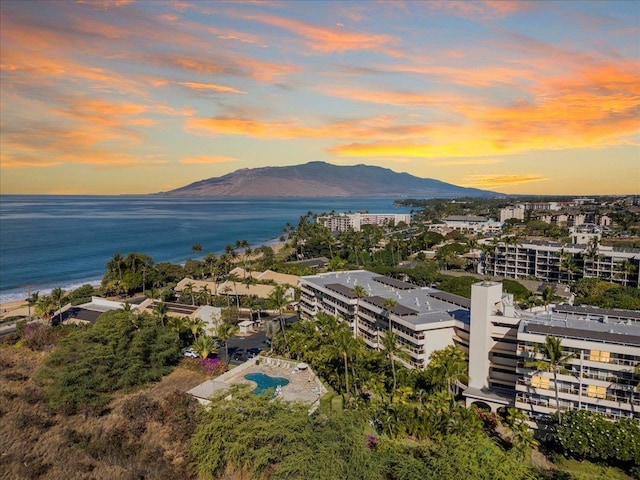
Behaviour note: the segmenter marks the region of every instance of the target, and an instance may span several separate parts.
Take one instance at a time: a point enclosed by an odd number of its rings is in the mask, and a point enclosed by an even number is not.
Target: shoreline
[[[24,308],[24,315],[27,315],[27,306],[26,299],[30,293],[27,287],[23,289],[12,289],[5,292],[0,292],[0,319],[5,317],[5,310],[11,309],[15,309],[15,304],[23,304]],[[97,287],[101,284],[102,278],[93,279],[64,281],[55,286],[45,285],[40,288],[36,285],[31,286],[31,292],[39,292],[40,295],[48,295],[55,288],[60,287],[66,292],[73,290],[87,284]],[[277,239],[272,240],[251,248],[254,250],[263,246],[271,247],[277,256],[285,247],[286,243]],[[238,252],[238,263],[244,259],[244,252]],[[251,254],[251,260],[256,260],[255,254]],[[221,251],[215,255],[219,255],[225,253]],[[195,259],[202,261],[204,257]],[[184,262],[181,262],[180,265],[184,266]]]

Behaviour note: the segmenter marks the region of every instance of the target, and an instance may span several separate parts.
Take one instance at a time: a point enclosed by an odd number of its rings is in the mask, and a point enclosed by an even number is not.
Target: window
[[[549,378],[537,375],[533,375],[531,381],[531,385],[536,388],[540,388],[547,389],[549,388]]]
[[[587,394],[589,397],[602,399],[606,398],[606,387],[597,386],[593,385],[589,385],[588,387]]]
[[[590,352],[590,360],[598,362],[603,362],[608,363],[610,359],[610,352],[606,351],[592,350]]]

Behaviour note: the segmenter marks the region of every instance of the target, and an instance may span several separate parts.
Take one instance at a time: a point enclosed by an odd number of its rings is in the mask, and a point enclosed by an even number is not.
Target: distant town
[[[206,252],[202,244],[192,244],[193,257],[183,265],[156,262],[145,253],[113,254],[99,288],[86,285],[69,293],[56,288],[49,296],[35,292],[23,302],[2,306],[2,352],[10,352],[2,391],[10,392],[10,412],[26,409],[30,414],[5,413],[15,425],[27,425],[34,437],[52,428],[64,431],[86,462],[104,462],[104,437],[78,427],[70,428],[66,419],[83,416],[115,435],[103,422],[128,415],[141,432],[153,428],[185,440],[175,445],[145,436],[145,442],[168,456],[163,471],[197,478],[190,465],[170,456],[189,455],[199,472],[231,472],[239,459],[227,458],[221,471],[208,464],[212,447],[223,457],[230,446],[212,446],[211,428],[223,436],[243,427],[253,435],[271,435],[275,426],[256,421],[267,411],[280,422],[316,422],[325,417],[345,428],[352,423],[368,440],[364,451],[374,455],[378,448],[395,448],[392,462],[415,459],[415,451],[398,447],[399,440],[432,447],[424,468],[437,468],[436,457],[463,463],[468,471],[482,471],[480,447],[505,468],[505,476],[472,478],[546,478],[564,472],[571,479],[577,468],[557,460],[554,455],[600,464],[605,476],[614,471],[633,479],[640,461],[640,196],[562,199],[550,201],[510,198],[397,200],[414,209],[410,215],[391,212],[306,212],[296,225],[285,224],[277,246],[253,246],[241,239],[218,255]],[[256,422],[255,428],[227,422],[222,411],[233,396],[239,409]],[[20,376],[39,400],[23,405],[24,392],[11,379]],[[117,476],[127,452],[114,448],[109,472]],[[612,438],[609,446],[576,447],[594,436]],[[143,448],[131,429],[121,427],[128,448]],[[40,401],[53,411],[52,425],[41,422]],[[25,364],[20,351],[42,352],[42,357]],[[174,398],[153,392],[157,381],[163,391],[175,391]],[[197,404],[205,405],[208,413],[196,418]],[[190,422],[167,423],[173,414]],[[131,460],[141,470],[142,456]],[[73,374],[90,369],[91,375]]]

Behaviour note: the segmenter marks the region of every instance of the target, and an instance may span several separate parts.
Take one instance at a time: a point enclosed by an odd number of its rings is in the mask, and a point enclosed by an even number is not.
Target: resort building
[[[469,386],[463,393],[468,404],[483,403],[495,410],[500,407],[514,406],[528,414],[530,419],[537,422],[556,411],[555,392],[557,386],[560,410],[582,409],[596,411],[612,419],[627,418],[640,418],[640,393],[635,390],[638,380],[633,374],[640,363],[640,312],[559,305],[550,311],[526,312],[513,307],[511,295],[503,295],[501,282],[481,282],[472,286],[470,343],[469,350]],[[530,363],[537,359],[544,359],[538,348],[544,343],[547,335],[560,339],[563,355],[570,356],[566,367],[558,373],[556,386],[552,372],[536,370]]]
[[[571,282],[583,278],[591,277],[635,287],[640,285],[640,249],[624,249],[607,246],[592,246],[584,244],[563,244],[551,242],[525,241],[516,244],[500,243],[482,256],[478,265],[478,274],[509,278],[534,278],[547,282]],[[480,241],[486,245],[490,244],[490,240]],[[583,238],[577,235],[577,239]]]
[[[468,347],[469,299],[425,287],[421,287],[363,270],[342,272],[333,272],[301,277],[300,287],[301,291],[299,310],[302,318],[310,319],[320,312],[328,313],[348,322],[355,334],[361,337],[370,348],[381,349],[383,333],[390,329],[398,335],[398,341],[410,356],[403,361],[407,366],[420,368],[426,365],[432,352],[456,343],[466,351]],[[355,286],[362,286],[366,294],[360,299],[352,292]]]
[[[382,226],[397,225],[402,222],[410,226],[411,214],[388,214],[380,213],[376,214],[362,213],[355,213],[353,214],[343,213],[335,215],[317,217],[317,222],[334,232],[346,231],[352,229],[356,231],[360,231],[363,225],[368,224]]]
[[[450,231],[455,230],[465,234],[477,234],[481,233],[486,234],[493,233],[497,233],[501,231],[503,224],[502,220],[499,222],[485,217],[475,216],[448,216],[450,217],[443,218],[442,221]]]
[[[363,339],[369,348],[382,349],[381,337],[389,328],[398,335],[398,341],[410,356],[402,362],[409,368],[423,368],[428,364],[432,351],[456,344],[469,355],[469,384],[463,394],[468,405],[475,403],[487,405],[494,411],[501,407],[516,407],[527,413],[532,421],[537,421],[555,411],[555,386],[552,373],[538,371],[530,367],[530,361],[541,358],[536,346],[544,343],[547,335],[559,338],[564,354],[572,355],[567,370],[557,376],[561,409],[586,409],[600,412],[611,418],[640,418],[640,392],[633,390],[639,380],[633,373],[640,363],[640,312],[559,305],[548,311],[530,312],[521,310],[515,305],[512,295],[503,293],[502,283],[485,281],[473,285],[471,300],[427,287],[421,287],[363,270],[301,276],[299,312],[302,318],[310,319],[320,312],[331,314],[349,323],[355,334]],[[352,290],[357,286],[363,287],[365,295],[359,298]]]
[[[504,222],[510,219],[515,219],[519,220],[524,221],[525,217],[525,206],[522,204],[517,204],[519,205],[505,207],[500,209],[500,221]]]

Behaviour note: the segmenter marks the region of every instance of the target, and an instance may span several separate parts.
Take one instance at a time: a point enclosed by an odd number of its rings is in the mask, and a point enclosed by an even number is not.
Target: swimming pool
[[[258,373],[250,373],[245,375],[244,378],[251,381],[255,382],[257,385],[256,389],[252,392],[257,395],[260,395],[264,393],[268,390],[276,390],[278,386],[282,387],[288,384],[289,380],[283,377],[273,377],[262,373],[256,372]]]

